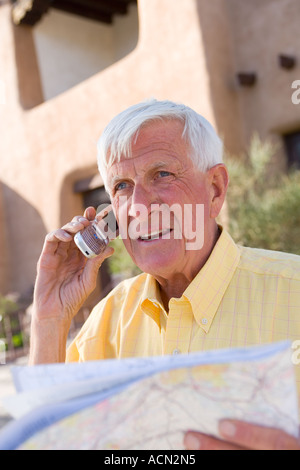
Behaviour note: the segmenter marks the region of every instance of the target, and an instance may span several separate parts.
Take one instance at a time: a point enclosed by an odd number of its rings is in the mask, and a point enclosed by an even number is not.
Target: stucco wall
[[[228,8],[231,21],[236,69],[240,71],[253,71],[257,73],[257,83],[253,88],[240,90],[240,107],[243,126],[244,140],[248,142],[254,131],[258,130],[262,138],[272,135],[277,137],[286,132],[300,129],[300,108],[293,104],[291,100],[292,92],[291,86],[293,81],[300,78],[300,35],[299,31],[300,17],[300,9],[298,0],[252,0],[248,2],[242,2],[238,0],[228,0]],[[297,61],[296,67],[291,70],[279,68],[278,55],[283,54],[294,56]]]
[[[7,252],[8,245],[7,244],[7,240],[5,226],[6,226],[5,221],[4,214],[3,197],[2,188],[2,184],[0,181],[0,285],[1,287],[0,292],[6,292],[10,283],[10,273],[7,261],[8,261]]]
[[[291,104],[291,84],[294,79],[300,79],[299,62],[300,45],[298,27],[299,23],[298,0],[272,0],[244,2],[233,0],[139,0],[139,38],[137,46],[130,54],[53,99],[43,102],[31,28],[19,27],[18,34],[10,22],[10,5],[0,6],[0,78],[4,83],[6,91],[6,102],[0,105],[0,174],[6,188],[3,194],[4,211],[0,209],[8,235],[5,250],[9,253],[11,270],[9,290],[27,291],[34,282],[36,264],[45,233],[61,226],[81,210],[81,198],[73,192],[74,182],[96,173],[96,142],[103,128],[114,115],[128,106],[150,96],[184,102],[203,114],[223,136],[228,150],[238,152],[247,144],[254,130],[258,130],[262,136],[280,132],[284,127],[299,126],[299,108]],[[253,89],[242,89],[236,85],[235,73],[243,69],[257,70],[259,81]],[[289,72],[278,69],[277,56],[281,51],[298,54],[298,67]],[[28,56],[16,57],[21,35],[28,43]],[[19,99],[26,96],[27,106]],[[0,291],[7,287],[0,283]]]
[[[5,30],[5,41],[1,44],[0,61],[5,65],[6,75],[4,79],[9,86],[7,105],[1,107],[1,121],[6,123],[4,139],[0,140],[1,173],[12,194],[16,193],[33,210],[29,221],[25,210],[18,213],[18,222],[9,214],[14,214],[14,201],[7,198],[6,221],[12,237],[15,232],[16,225],[23,227],[24,236],[17,257],[12,262],[12,277],[15,290],[24,290],[33,283],[37,256],[43,240],[43,232],[53,230],[73,216],[79,206],[79,198],[73,195],[72,187],[79,175],[85,176],[95,171],[96,141],[109,119],[124,108],[147,97],[154,96],[182,101],[193,106],[214,122],[214,117],[209,100],[208,79],[198,19],[196,2],[192,0],[182,2],[151,0],[141,0],[139,4],[140,33],[138,47],[129,55],[103,71],[57,97],[25,112],[19,102],[16,65],[14,59],[14,37],[10,17],[10,6],[3,6],[0,10],[0,31]]]

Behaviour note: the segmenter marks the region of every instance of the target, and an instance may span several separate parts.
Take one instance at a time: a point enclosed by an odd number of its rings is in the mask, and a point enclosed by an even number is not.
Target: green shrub
[[[229,225],[230,232],[235,240],[242,245],[300,254],[300,171],[294,171],[287,174],[276,174],[272,166],[272,160],[276,150],[273,145],[268,142],[264,143],[255,135],[251,143],[248,155],[239,159],[227,157],[226,162],[230,176],[230,183],[227,201],[228,205]]]
[[[17,311],[19,308],[18,304],[13,300],[0,294],[0,317],[2,317],[2,318],[7,314],[13,313]]]
[[[13,300],[8,297],[2,296],[0,293],[0,338],[5,340],[6,338],[5,324],[4,320],[6,316],[9,316],[10,329],[16,332],[12,336],[11,340],[14,348],[22,347],[24,343],[23,339],[23,335],[21,331],[16,333],[20,328],[19,320],[16,314],[20,308],[18,304]],[[7,343],[6,348],[7,350]]]
[[[112,257],[111,256],[108,260],[110,273],[114,275],[121,275],[123,279],[126,279],[132,277],[141,273],[140,269],[135,265],[127,251],[124,245],[122,240],[119,238],[111,242],[111,246],[113,247],[115,251]]]

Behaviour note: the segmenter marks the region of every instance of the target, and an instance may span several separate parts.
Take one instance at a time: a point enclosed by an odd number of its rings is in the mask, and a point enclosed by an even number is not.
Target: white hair
[[[191,150],[190,157],[196,166],[200,171],[204,172],[219,163],[223,162],[223,144],[210,123],[202,116],[187,106],[169,101],[159,101],[151,99],[132,106],[122,112],[112,119],[103,132],[98,142],[97,148],[98,152],[98,167],[104,183],[107,188],[107,169],[122,158],[131,158],[131,146],[133,139],[137,139],[140,129],[152,122],[158,121],[163,119],[168,120],[172,119],[180,121],[184,124],[184,128],[182,136],[187,142]]]

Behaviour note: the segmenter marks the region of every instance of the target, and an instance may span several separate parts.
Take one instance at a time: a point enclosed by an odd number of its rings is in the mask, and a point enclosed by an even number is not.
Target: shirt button
[[[181,353],[180,349],[176,348],[177,349],[174,349],[172,354],[175,355],[177,355]]]
[[[201,321],[202,325],[207,325],[208,321],[206,318],[203,318]]]

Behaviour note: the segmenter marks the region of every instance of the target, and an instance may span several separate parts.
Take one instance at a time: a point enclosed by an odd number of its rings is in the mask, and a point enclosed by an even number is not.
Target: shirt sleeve
[[[116,332],[118,325],[122,302],[117,292],[112,291],[107,297],[103,299],[95,306],[81,329],[75,338],[67,348],[66,355],[66,362],[82,362],[94,360],[99,360],[117,357],[119,335]]]

